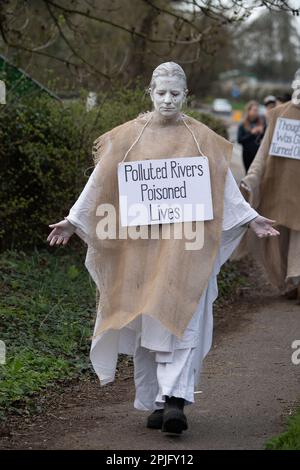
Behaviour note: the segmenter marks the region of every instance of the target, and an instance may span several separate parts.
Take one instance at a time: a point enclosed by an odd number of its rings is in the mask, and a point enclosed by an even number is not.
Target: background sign
[[[300,121],[295,119],[281,118],[279,117],[276,122],[275,130],[274,131],[272,141],[269,152],[270,155],[276,156],[296,159],[300,159]]]
[[[120,206],[121,226],[148,225],[181,222],[209,220],[213,219],[213,213],[209,164],[207,157],[195,157],[175,158],[147,160],[120,163],[118,169],[119,197]]]

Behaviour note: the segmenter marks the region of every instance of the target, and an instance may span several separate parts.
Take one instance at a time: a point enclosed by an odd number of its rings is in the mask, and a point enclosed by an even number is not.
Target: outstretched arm
[[[53,229],[49,235],[47,240],[51,246],[55,244],[67,244],[71,236],[75,233],[87,243],[87,235],[86,231],[87,221],[86,217],[94,202],[95,194],[95,185],[94,174],[97,168],[95,167],[86,184],[83,190],[73,206],[71,208],[68,215],[62,221],[48,226]]]
[[[226,231],[234,227],[248,225],[259,238],[279,235],[279,233],[273,226],[277,222],[261,216],[256,210],[254,210],[242,195],[233,177],[231,170],[228,170],[225,187],[224,196],[223,230]]]

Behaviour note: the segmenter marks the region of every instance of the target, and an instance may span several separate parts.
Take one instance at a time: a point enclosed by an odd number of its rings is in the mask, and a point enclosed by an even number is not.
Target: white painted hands
[[[70,223],[67,219],[65,219],[57,223],[49,225],[49,227],[53,228],[47,239],[50,245],[51,246],[55,244],[59,245],[60,244],[66,245],[71,237],[75,231],[76,227]]]
[[[259,238],[274,236],[276,236],[280,235],[280,231],[279,233],[273,226],[276,222],[276,221],[266,218],[262,216],[257,216],[256,218],[252,220],[249,224],[249,226]]]

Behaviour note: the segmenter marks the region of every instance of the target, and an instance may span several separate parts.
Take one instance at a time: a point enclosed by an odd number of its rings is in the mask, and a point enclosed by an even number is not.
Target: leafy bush
[[[227,139],[228,137],[227,129],[223,121],[222,120],[217,118],[210,114],[206,113],[202,113],[195,110],[187,110],[187,114],[203,123],[220,135]]]
[[[86,170],[92,166],[91,149],[93,140],[111,127],[134,117],[137,113],[142,96],[141,92],[132,90],[118,94],[108,105],[105,101],[102,107],[87,113],[83,102],[64,105],[45,96],[38,96],[29,100],[19,100],[17,104],[9,103],[1,108],[0,119],[0,137],[1,141],[0,158],[1,183],[0,188],[0,215],[2,223],[0,234],[0,250],[33,247],[44,245],[48,232],[48,224],[55,222],[67,214],[71,205],[75,201],[87,180]]]
[[[8,100],[7,104],[0,109],[0,137],[1,141],[0,156],[0,217],[3,225],[0,231],[0,251],[7,249],[26,249],[45,246],[49,230],[48,225],[58,221],[68,214],[70,208],[81,192],[93,167],[91,155],[92,142],[95,138],[114,127],[135,117],[142,111],[150,108],[150,103],[141,86],[135,88],[116,90],[108,96],[99,96],[99,105],[87,113],[85,109],[84,100],[69,104],[63,104],[50,98],[46,95],[27,97]],[[207,124],[223,136],[226,130],[221,122],[210,116],[192,111],[191,115]]]

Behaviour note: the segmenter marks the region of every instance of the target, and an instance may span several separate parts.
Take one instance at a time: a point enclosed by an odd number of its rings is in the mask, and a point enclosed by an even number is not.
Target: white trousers
[[[157,362],[155,352],[141,346],[139,337],[137,339],[133,358],[134,364],[134,379],[136,391],[134,407],[139,410],[153,410],[163,408],[166,396],[172,396],[185,399],[185,404],[190,404],[194,402],[195,373],[194,360],[195,348],[176,349],[171,362]],[[161,353],[159,358],[163,358],[164,353]]]

